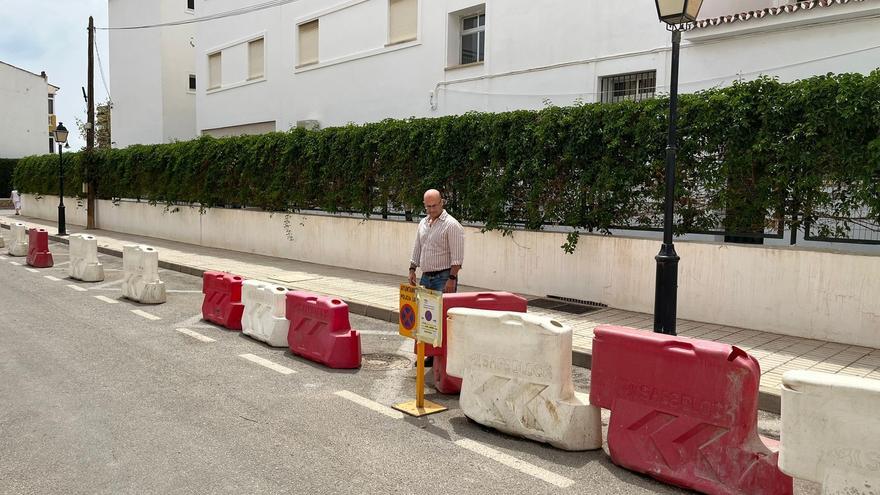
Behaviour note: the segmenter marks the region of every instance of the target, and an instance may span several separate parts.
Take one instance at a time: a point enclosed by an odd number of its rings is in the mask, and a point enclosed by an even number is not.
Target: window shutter
[[[249,72],[248,79],[258,79],[264,77],[264,37],[250,42],[249,41],[248,50]]]
[[[319,21],[315,20],[299,26],[299,65],[305,65],[318,62]]]
[[[418,0],[389,0],[389,43],[397,43],[416,39],[417,35],[418,21]]]
[[[219,88],[222,82],[221,77],[222,77],[221,66],[221,51],[213,54],[209,55],[209,89]]]

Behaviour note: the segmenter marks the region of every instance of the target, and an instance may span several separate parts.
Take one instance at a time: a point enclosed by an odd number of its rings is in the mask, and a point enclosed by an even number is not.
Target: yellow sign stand
[[[400,284],[400,322],[399,333],[407,337],[417,339],[417,363],[416,400],[394,405],[393,408],[412,416],[419,417],[444,411],[448,409],[440,404],[425,400],[424,393],[424,382],[425,368],[424,364],[425,352],[425,344],[421,339],[426,337],[432,340],[436,337],[433,332],[427,336],[423,336],[419,331],[419,326],[426,316],[419,311],[419,301],[423,298],[430,298],[431,302],[430,307],[439,312],[428,315],[428,319],[435,323],[438,318],[442,318],[442,294],[422,288],[417,288],[407,284]]]

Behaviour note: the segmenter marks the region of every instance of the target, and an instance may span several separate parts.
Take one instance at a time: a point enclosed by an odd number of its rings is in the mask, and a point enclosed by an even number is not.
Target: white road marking
[[[109,304],[117,304],[119,301],[103,296],[93,296],[97,299],[100,300]]]
[[[71,284],[66,286],[76,291],[85,292],[87,291],[87,289],[79,286],[77,285],[73,285]]]
[[[166,290],[166,293],[201,293],[204,291],[200,290]]]
[[[21,264],[17,262],[13,261],[8,262],[12,265],[17,266],[21,266]]]
[[[65,262],[54,264],[54,267],[58,267],[66,265],[70,263],[70,261],[66,261],[68,262]]]
[[[8,258],[4,256],[0,256],[0,260],[7,260]]]
[[[345,390],[341,390],[334,393],[339,396],[362,406],[379,413],[395,419],[404,419],[404,413],[393,409],[361,396]]]
[[[39,273],[40,270],[32,268],[24,268],[28,271],[34,273]]]
[[[279,373],[287,375],[289,374],[296,373],[296,371],[289,368],[285,367],[263,358],[257,356],[252,354],[243,354],[238,357],[240,357],[265,367],[273,370]]]
[[[108,282],[91,288],[94,289],[102,289],[104,288],[122,284],[124,282],[124,279],[116,280],[117,281]]]
[[[137,315],[150,320],[159,320],[162,318],[160,317],[152,314],[141,310],[135,309],[130,311]]]
[[[177,328],[176,331],[189,336],[197,340],[204,342],[215,342],[215,339],[206,336],[199,333],[186,328]]]
[[[52,281],[60,281],[62,280],[58,278],[50,275],[47,275],[43,277],[45,278]]]
[[[459,439],[455,444],[470,451],[486,457],[523,473],[541,480],[561,488],[566,488],[572,486],[575,482],[570,479],[521,460],[492,448],[469,439]]]

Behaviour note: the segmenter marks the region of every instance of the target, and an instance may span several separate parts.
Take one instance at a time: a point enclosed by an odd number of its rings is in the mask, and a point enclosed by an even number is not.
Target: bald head
[[[431,219],[436,219],[442,214],[444,205],[440,192],[435,189],[430,189],[425,192],[423,198],[426,211]]]

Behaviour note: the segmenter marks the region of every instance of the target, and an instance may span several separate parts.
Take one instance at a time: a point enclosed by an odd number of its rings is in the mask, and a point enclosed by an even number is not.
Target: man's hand
[[[414,286],[416,286],[416,273],[414,270],[410,270],[412,271],[409,271],[409,283]]]
[[[457,286],[457,282],[456,280],[448,279],[443,290],[444,293],[454,293],[456,290]]]

